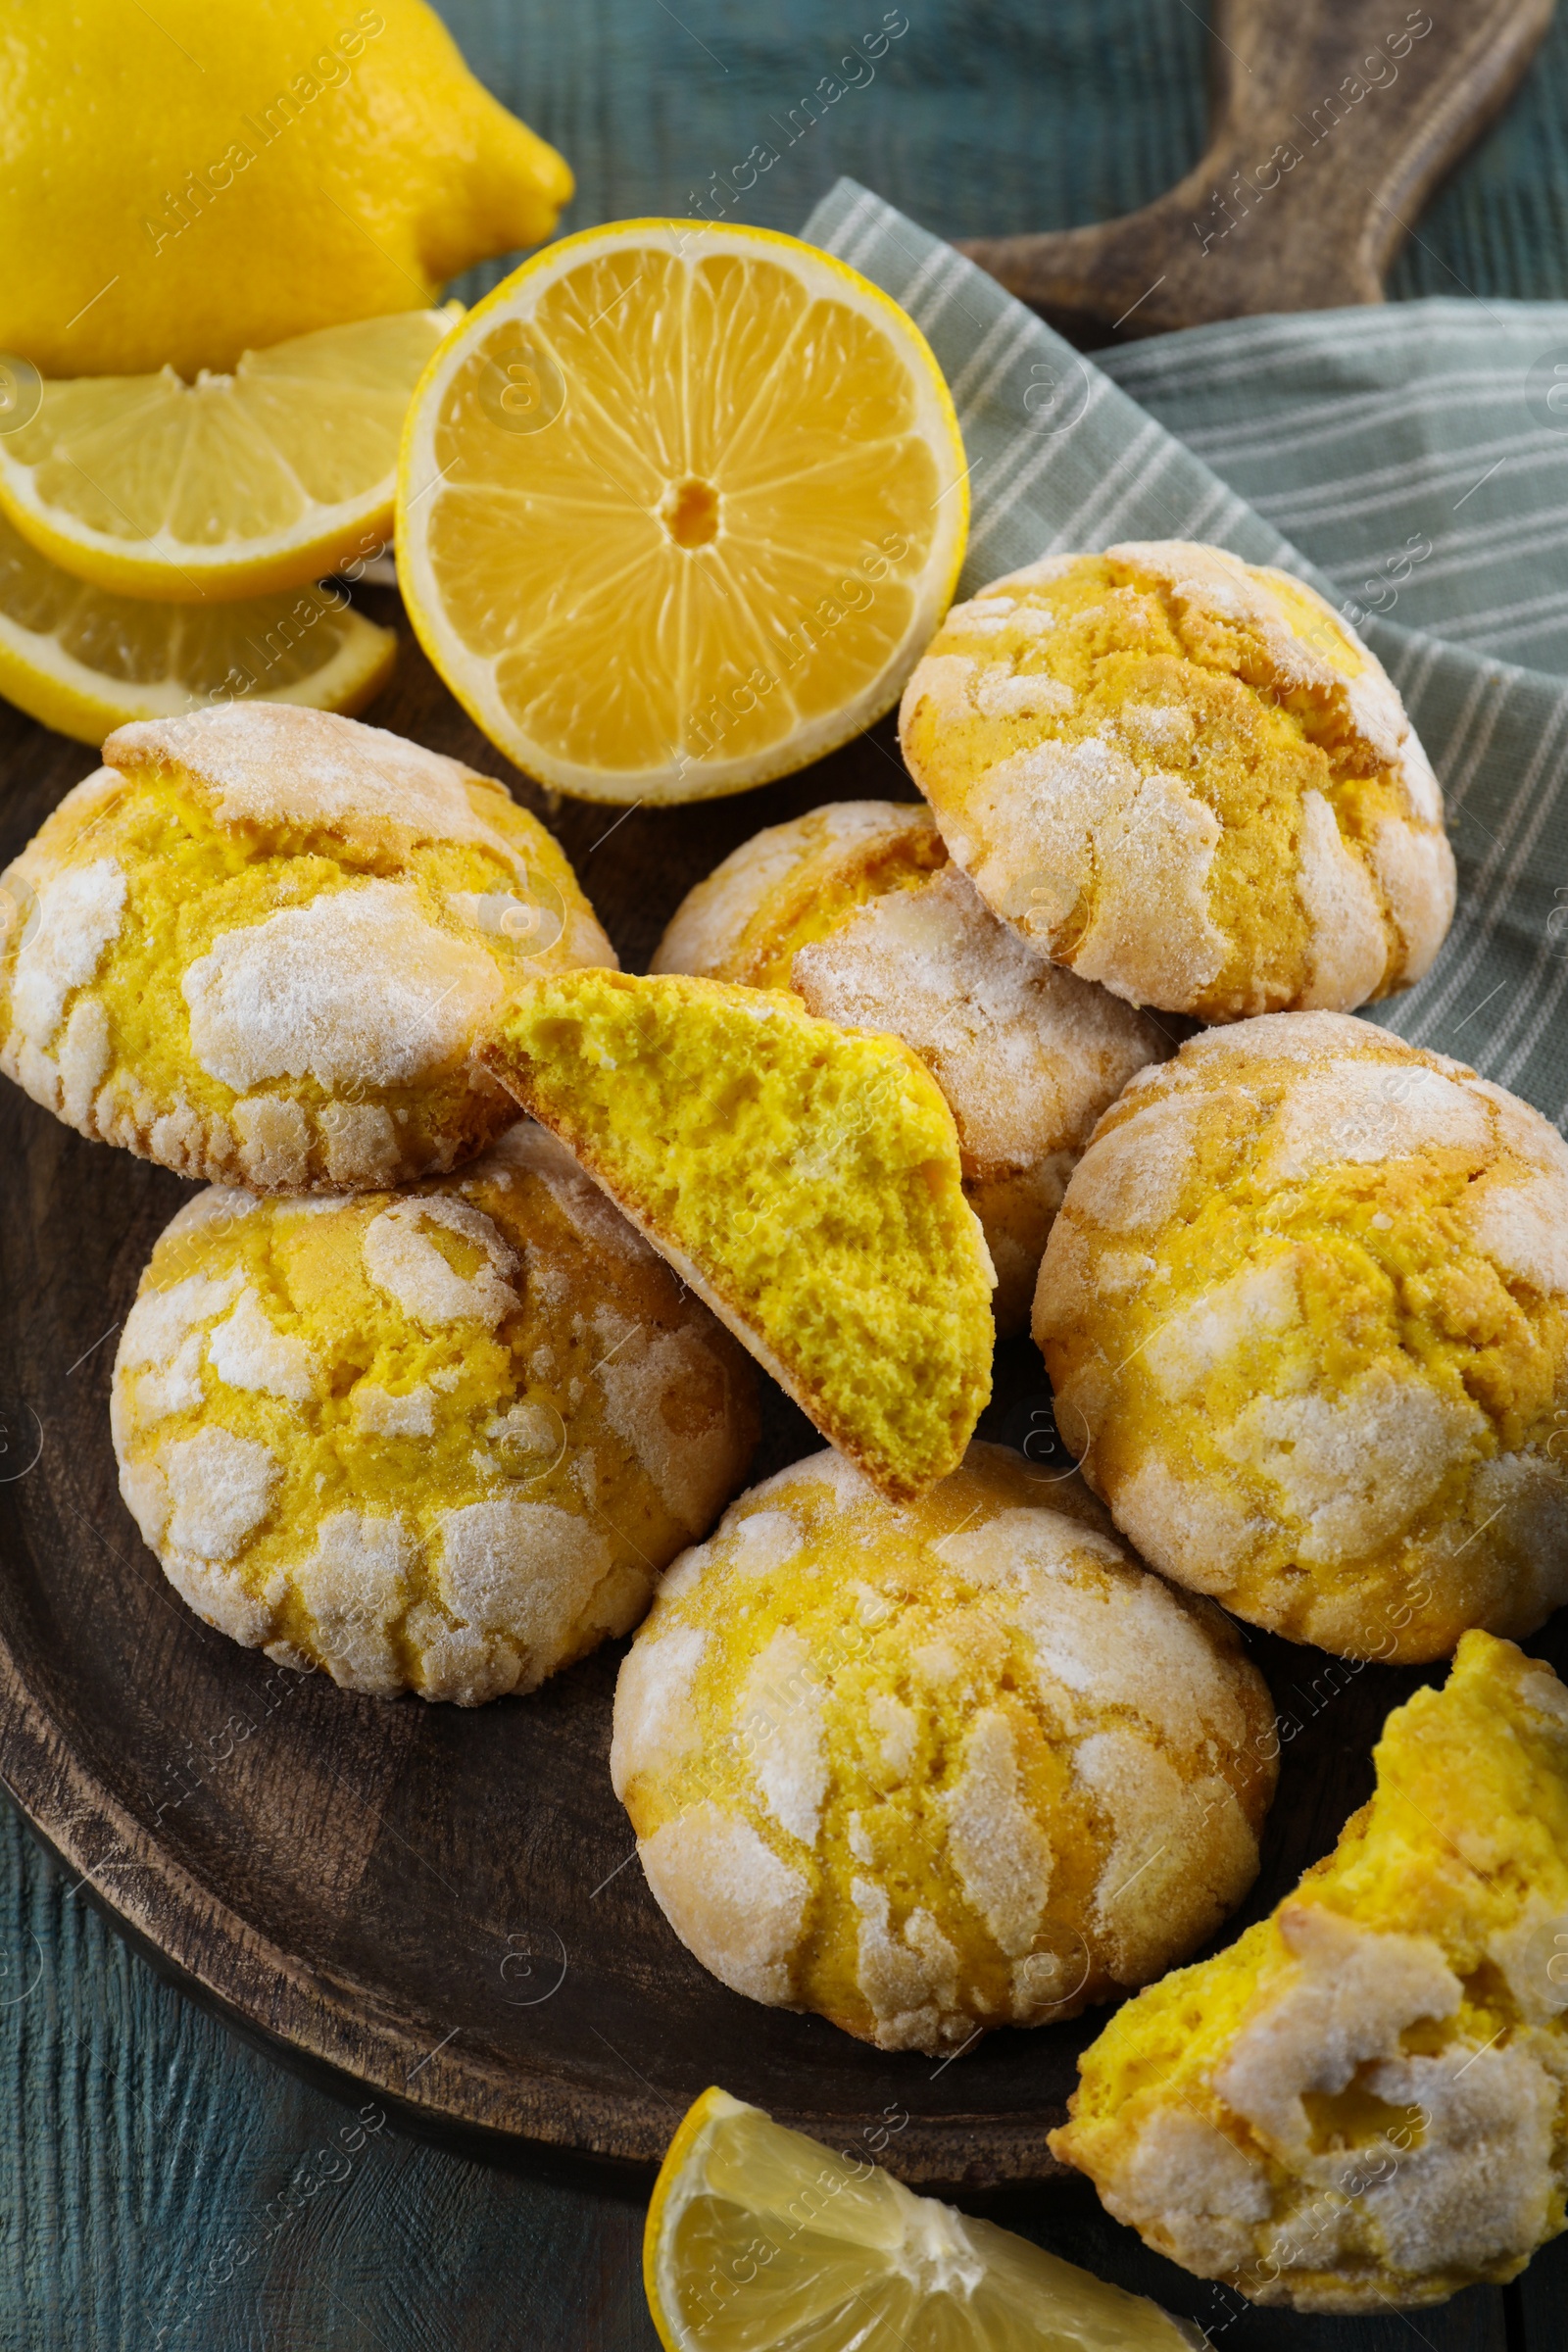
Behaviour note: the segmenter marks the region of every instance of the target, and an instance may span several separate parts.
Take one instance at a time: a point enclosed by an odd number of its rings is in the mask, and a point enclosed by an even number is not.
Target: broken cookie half
[[[481,1054],[523,1107],[559,1136],[615,1202],[801,1405],[820,1431],[893,1501],[915,1496],[957,1466],[990,1392],[993,1271],[979,1223],[964,1198],[954,1117],[928,1071],[899,1039],[843,1029],[811,1017],[791,995],[685,977],[641,978],[599,970],[571,975],[571,985],[527,984],[514,997]]]
[[[1508,2281],[1564,2224],[1565,2155],[1561,2117],[1568,2063],[1568,1693],[1554,1674],[1508,1642],[1474,1630],[1463,1637],[1446,1688],[1421,1690],[1390,1716],[1376,1752],[1376,1793],[1275,1913],[1215,1957],[1168,1976],[1128,2003],[1083,2058],[1069,2124],[1050,2136],[1054,2153],[1090,2175],[1108,2210],[1184,2266],[1260,2302],[1341,2313],[1437,2303],[1469,2283]]]

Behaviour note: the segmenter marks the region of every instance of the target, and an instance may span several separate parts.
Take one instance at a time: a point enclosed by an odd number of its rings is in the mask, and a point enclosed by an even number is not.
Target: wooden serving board
[[[531,2137],[620,2159],[658,2158],[687,2102],[711,2080],[839,2146],[878,2145],[906,2179],[973,2186],[1050,2174],[1044,2133],[1062,2118],[1078,2052],[1101,2021],[993,2034],[951,2061],[874,2052],[820,2020],[762,2009],[721,1988],[681,1948],[647,1892],[606,1764],[618,1643],[556,1678],[534,1695],[471,1710],[357,1696],[271,1665],[202,1625],[174,1596],[119,1499],[106,1402],[118,1331],[156,1235],[190,1188],[170,1174],[74,1135],[7,1085],[0,1089],[0,1773],[29,1818],[96,1901],[183,1985],[286,2056],[353,2079],[428,2128]],[[687,811],[617,811],[545,799],[514,774],[507,780],[558,831],[628,967],[641,968],[682,893],[750,831],[831,798],[906,794],[887,724],[787,784]],[[1385,1713],[1421,1676],[1344,1664],[1259,1637],[1253,1647],[1293,1737],[1249,1919],[1273,1903],[1370,1790],[1369,1750]],[[428,670],[390,593],[366,600],[403,638],[396,683],[368,717],[493,772],[504,766]],[[4,863],[93,759],[0,706]],[[1031,1345],[1003,1348],[986,1432],[1039,1449],[1049,1439],[1046,1382]],[[779,1391],[768,1390],[759,1476],[814,1447],[814,1433]]]
[[[106,1404],[116,1337],[154,1240],[189,1189],[170,1174],[74,1136],[7,1085],[0,1092],[0,1777],[92,1899],[187,1989],[291,2061],[371,2088],[413,2124],[466,2136],[518,2135],[632,2162],[659,2158],[690,2098],[712,2080],[840,2147],[876,2148],[907,2180],[973,2187],[1052,2174],[1046,2143],[1102,2013],[1054,2029],[998,2032],[947,2061],[879,2054],[815,2019],[760,2008],[721,1988],[680,1947],[647,1892],[607,1770],[616,1644],[523,1698],[474,1710],[368,1699],[272,1666],[203,1626],[173,1595],[119,1499]],[[1366,0],[1224,0],[1216,31],[1221,79],[1213,148],[1188,184],[1123,224],[975,249],[1017,291],[1102,336],[1168,263],[1127,332],[1248,310],[1376,298],[1394,210],[1416,199],[1511,89],[1549,12],[1549,0],[1487,0],[1410,48],[1403,80],[1373,94],[1324,162],[1300,169],[1205,273],[1183,256],[1194,205],[1221,167],[1245,171],[1283,105],[1338,84],[1375,29]],[[403,638],[397,678],[368,718],[498,774],[555,828],[628,968],[642,969],[679,897],[751,832],[830,799],[912,797],[889,722],[787,783],[681,812],[550,806],[476,732],[424,663],[392,594],[366,592],[366,607]],[[1272,1906],[1370,1791],[1370,1749],[1384,1716],[1423,1676],[1343,1663],[1258,1636],[1251,1643],[1286,1723],[1282,1775],[1257,1888],[1223,1937]],[[0,704],[0,864],[95,760]],[[1022,1341],[999,1352],[996,1397],[982,1432],[1041,1451],[1050,1404],[1039,1356]],[[817,1443],[796,1407],[770,1389],[756,1476],[785,1465]],[[1568,1667],[1568,1612],[1541,1649]],[[1334,194],[1353,158],[1366,201]]]
[[[1460,12],[1405,5],[1405,0],[1211,0],[1210,133],[1203,155],[1175,187],[1129,216],[1069,230],[968,241],[962,250],[1082,344],[1090,346],[1245,315],[1381,302],[1383,276],[1430,191],[1503,108],[1552,19],[1553,0],[1469,0]]]

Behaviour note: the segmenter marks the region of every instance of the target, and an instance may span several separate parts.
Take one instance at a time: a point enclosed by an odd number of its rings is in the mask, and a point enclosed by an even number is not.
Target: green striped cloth
[[[1568,306],[1441,300],[1223,322],[1084,358],[974,266],[855,182],[842,179],[812,212],[803,233],[878,283],[918,320],[950,380],[969,457],[973,518],[961,593],[1048,552],[1099,549],[1121,539],[1192,538],[1299,573],[1348,614],[1392,673],[1444,785],[1459,875],[1458,912],[1448,941],[1424,982],[1369,1014],[1412,1042],[1455,1054],[1532,1102],[1560,1127],[1568,1113]]]

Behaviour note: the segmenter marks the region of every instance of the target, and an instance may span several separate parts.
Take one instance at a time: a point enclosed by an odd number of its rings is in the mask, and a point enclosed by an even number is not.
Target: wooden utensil
[[[1382,302],[1382,278],[1431,188],[1497,115],[1522,76],[1550,21],[1553,0],[1482,0],[1441,15],[1381,0],[1215,0],[1210,55],[1213,97],[1209,143],[1201,159],[1172,190],[1131,215],[1072,230],[966,241],[960,249],[1084,347],[1250,314]]]

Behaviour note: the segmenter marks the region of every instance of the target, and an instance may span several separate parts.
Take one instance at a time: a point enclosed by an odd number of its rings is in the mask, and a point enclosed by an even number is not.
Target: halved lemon
[[[644,2239],[644,2285],[664,2352],[1188,2352],[1202,2339],[1148,2301],[1112,2286],[1004,2230],[914,2193],[866,2159],[838,2155],[715,2087],[700,2096],[678,2128],[656,2183]]]
[[[774,231],[648,219],[581,233],[538,253],[465,318],[432,360],[411,406],[398,479],[399,578],[414,625],[437,669],[485,732],[527,774],[578,797],[622,803],[686,801],[735,791],[802,767],[891,709],[951,600],[968,528],[965,456],[951,399],[935,359],[912,320],[866,279],[817,249]]]
[[[29,416],[0,434],[0,508],[31,545],[75,575],[119,594],[173,603],[236,599],[306,585],[355,559],[369,559],[390,535],[399,437],[412,390],[462,307],[407,312],[323,329],[243,356],[232,374],[202,372],[188,385],[168,367],[156,375],[30,381]]]
[[[397,636],[351,610],[336,589],[314,586],[285,594],[208,607],[157,605],[108,594],[61,570],[24,542],[0,517],[0,695],[51,728],[96,746],[117,726],[133,719],[173,715],[219,701],[249,698],[296,703],[350,715],[364,708],[384,685],[394,663]]]

